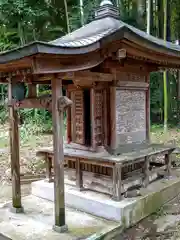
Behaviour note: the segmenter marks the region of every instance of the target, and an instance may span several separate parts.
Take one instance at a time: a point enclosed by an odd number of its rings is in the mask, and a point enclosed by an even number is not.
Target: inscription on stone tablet
[[[118,143],[120,144],[137,142],[141,142],[145,140],[146,138],[146,107],[145,109],[146,98],[145,91],[127,90],[121,90],[117,89],[116,92],[116,128],[118,139]]]

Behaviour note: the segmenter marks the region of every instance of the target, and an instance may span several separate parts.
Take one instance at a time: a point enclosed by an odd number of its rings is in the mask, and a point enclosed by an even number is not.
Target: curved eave
[[[32,43],[31,43],[22,47],[18,48],[8,51],[4,52],[0,54],[0,64],[5,64],[14,61],[19,60],[23,58],[32,56],[38,54],[48,54],[67,55],[77,55],[84,54],[95,51],[96,50],[100,48],[98,42],[95,43],[82,48],[78,47],[79,48],[74,48],[62,47],[43,42],[34,42]]]
[[[34,42],[19,48],[10,51],[4,52],[0,54],[0,64],[3,64],[14,61],[19,60],[23,58],[38,54],[45,54],[68,55],[77,55],[86,54],[95,51],[104,47],[108,44],[119,40],[126,39],[131,42],[133,42],[138,45],[152,52],[162,54],[168,57],[173,57],[178,63],[179,66],[180,54],[180,47],[169,43],[168,42],[166,47],[165,43],[161,40],[157,39],[157,43],[155,38],[149,36],[152,40],[148,39],[148,37],[145,33],[141,32],[140,31],[138,35],[138,29],[136,34],[136,29],[127,25],[123,25],[112,33],[108,35],[103,37],[99,40],[88,45],[80,47],[65,47],[54,45],[49,43],[41,42]]]
[[[150,36],[150,38],[152,37],[154,40],[154,41],[152,41],[149,39],[147,34],[146,37],[144,37],[136,33],[128,27],[127,26],[123,26],[116,31],[112,33],[112,34],[105,37],[100,40],[100,46],[102,47],[107,44],[113,42],[111,41],[116,41],[124,39],[130,40],[128,41],[133,42],[141,47],[142,47],[145,49],[147,49],[153,52],[156,52],[164,54],[168,56],[172,56],[180,58],[180,46],[174,45],[176,44],[169,43],[168,42],[166,47],[164,40],[156,39],[161,43],[155,42],[155,39],[157,38]],[[168,46],[168,45],[173,46],[172,48]]]

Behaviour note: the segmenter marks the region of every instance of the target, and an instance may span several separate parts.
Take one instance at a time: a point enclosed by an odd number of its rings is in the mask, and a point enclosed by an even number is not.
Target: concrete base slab
[[[68,226],[66,225],[62,226],[62,227],[54,225],[53,226],[53,230],[59,233],[63,233],[68,232]]]
[[[117,227],[116,223],[95,217],[86,213],[81,212],[70,208],[66,208],[66,223],[68,227],[68,231],[64,233],[60,233],[56,227],[57,233],[52,229],[54,222],[54,204],[51,202],[31,195],[23,198],[22,201],[24,208],[24,213],[20,213],[16,214],[10,211],[11,207],[11,202],[4,204],[4,206],[0,207],[0,233],[14,240],[52,240],[60,240],[58,239],[69,240],[84,239],[104,230],[108,228],[113,229]],[[96,236],[93,240],[97,239]]]
[[[23,207],[19,208],[11,207],[10,210],[12,213],[23,213],[24,212],[24,208]]]
[[[128,227],[134,225],[142,219],[155,212],[165,203],[175,197],[180,191],[180,179],[179,174],[174,174],[174,177],[170,179],[162,179],[150,184],[147,188],[140,190],[142,195],[141,197],[131,198],[127,198],[119,202],[113,201],[108,195],[99,193],[93,192],[89,190],[85,190],[81,192],[77,191],[75,187],[65,184],[65,199],[66,205],[75,209],[100,217],[110,220],[117,221],[121,225]],[[32,183],[32,194],[38,197],[52,201],[54,200],[54,184],[43,181],[40,181]]]

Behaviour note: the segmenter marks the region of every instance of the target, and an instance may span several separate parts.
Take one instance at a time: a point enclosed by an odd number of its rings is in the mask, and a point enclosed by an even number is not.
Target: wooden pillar
[[[117,141],[116,124],[116,86],[115,88],[114,86],[110,88],[110,124],[111,128],[110,130],[111,136],[111,140],[110,144],[111,146],[111,150],[115,150],[117,146]]]
[[[122,181],[122,165],[120,163],[116,163],[113,167],[113,195],[112,197],[114,201],[121,201],[122,197],[121,195]]]
[[[146,92],[146,140],[148,144],[150,141],[150,75],[148,75],[146,79],[147,79],[147,83],[149,83],[149,86],[147,91]]]
[[[64,185],[64,159],[63,140],[64,116],[63,111],[59,111],[58,108],[58,99],[63,96],[62,91],[62,80],[55,77],[56,78],[53,78],[51,82],[52,88],[52,109],[53,131],[53,136],[54,158],[54,191],[55,223],[53,227],[54,230],[58,232],[63,232],[67,231],[67,228],[65,220],[65,206]]]
[[[80,191],[84,190],[83,189],[83,173],[81,167],[80,159],[76,159],[76,188]]]
[[[28,87],[28,98],[32,98],[35,97],[33,98],[37,97],[37,90],[36,86],[37,88],[36,84],[29,84]]]
[[[109,128],[107,118],[108,113],[107,106],[107,91],[106,87],[103,91],[103,106],[104,106],[103,110],[103,114],[104,120],[103,118],[104,122],[103,120],[104,124],[104,136],[103,143],[106,148],[108,145],[108,126]]]
[[[95,109],[94,111],[95,103],[95,99],[94,88],[91,88],[90,93],[90,101],[91,107],[90,105],[91,109],[91,145],[94,151],[95,149],[96,151],[97,146],[96,143],[96,139],[95,124]]]
[[[166,155],[165,153],[165,157],[166,171],[166,176],[169,177],[171,176],[171,170],[172,160],[170,152],[169,151]]]
[[[20,176],[20,171],[19,142],[19,137],[18,120],[18,116],[17,112],[14,108],[14,105],[10,103],[12,103],[12,82],[10,79],[8,86],[8,100],[10,104],[9,105],[9,121],[10,127],[9,131],[10,135],[10,144],[11,164],[11,168],[12,188],[12,211],[16,213],[21,213],[23,212],[23,208],[21,202],[21,195]]]
[[[148,156],[145,157],[145,158],[143,170],[144,175],[143,178],[143,184],[141,185],[144,185],[142,186],[146,188],[149,184],[149,164],[150,160]]]
[[[66,112],[67,112],[67,141],[69,144],[72,140],[71,133],[71,116],[72,118],[71,113],[71,108],[68,108]],[[70,92],[66,90],[66,94],[68,98],[71,98],[71,96]]]

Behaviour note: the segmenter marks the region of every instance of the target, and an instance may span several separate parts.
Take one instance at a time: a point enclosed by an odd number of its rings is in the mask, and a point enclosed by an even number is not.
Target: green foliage
[[[172,24],[171,23],[172,32],[174,40],[180,39],[180,1],[178,0],[172,0],[172,10],[171,14],[172,13],[171,22]]]
[[[81,27],[80,0],[1,0],[0,1],[0,51],[5,51],[19,46],[25,43],[36,40],[50,41],[67,33],[67,27],[65,7],[65,1],[67,2],[68,10],[69,27],[71,31]],[[131,25],[144,30],[146,29],[146,0],[113,0],[112,2],[118,5],[121,19]],[[161,73],[153,73],[151,76],[151,121],[157,123],[163,123],[164,108],[163,93],[163,78]],[[33,109],[31,110],[21,110],[20,113],[21,117],[26,125],[30,124],[34,125],[37,131],[42,131],[42,128],[49,128],[52,126],[51,121],[51,114],[46,111]],[[176,124],[178,120],[177,87],[177,81],[175,77],[170,74],[168,84],[168,119],[169,123]],[[163,1],[157,0],[153,2],[153,34],[162,38],[164,19]],[[170,15],[172,39],[180,39],[180,0],[170,0],[171,4]],[[96,7],[100,4],[101,0],[83,0],[84,23],[88,23],[93,20]],[[2,85],[0,88],[0,101],[3,103],[7,96],[7,91],[6,86]],[[0,119],[2,123],[7,120],[7,109],[1,105],[0,110]],[[39,86],[39,94],[45,94],[50,93],[50,86]]]

